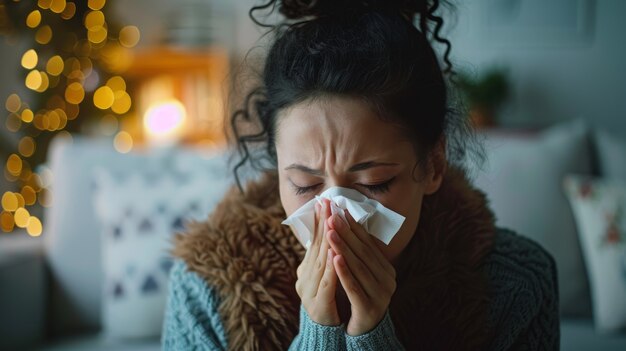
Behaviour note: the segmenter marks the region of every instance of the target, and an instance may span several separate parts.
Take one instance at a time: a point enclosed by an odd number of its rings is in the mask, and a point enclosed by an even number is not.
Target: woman
[[[288,22],[275,28],[276,35],[265,62],[261,86],[249,94],[245,107],[234,115],[232,124],[242,158],[235,171],[247,160],[265,172],[242,187],[233,187],[205,222],[192,222],[185,233],[176,234],[172,252],[176,262],[171,272],[170,289],[162,338],[164,349],[241,350],[319,349],[332,350],[512,350],[559,349],[559,320],[555,262],[537,243],[497,226],[484,194],[471,185],[464,166],[468,151],[480,156],[480,147],[465,119],[450,108],[445,74],[450,74],[449,43],[438,35],[443,21],[435,14],[439,0],[358,1],[338,0],[273,0],[258,9],[278,5]],[[374,237],[348,214],[347,223],[337,214],[331,214],[328,199],[315,209],[317,224],[312,242],[307,251],[282,220],[332,185],[353,188],[407,218],[388,246]],[[428,37],[446,45],[443,72]],[[260,133],[243,134],[243,121],[261,126]],[[251,144],[263,144],[261,156],[250,151]]]

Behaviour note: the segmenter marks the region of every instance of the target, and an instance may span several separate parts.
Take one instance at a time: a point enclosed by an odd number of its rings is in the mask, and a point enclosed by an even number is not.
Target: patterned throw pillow
[[[232,183],[232,177],[223,157],[216,157],[211,160],[198,159],[198,163],[181,172],[174,167],[168,167],[166,162],[150,170],[129,169],[123,173],[116,173],[107,169],[97,169],[94,173],[94,205],[97,216],[102,225],[101,241],[104,279],[103,284],[102,322],[104,334],[113,338],[129,338],[152,337],[160,335],[167,292],[167,278],[172,262],[168,254],[171,244],[171,237],[175,232],[182,231],[189,220],[204,220]]]
[[[564,178],[563,186],[568,196],[575,218],[586,264],[587,271],[590,279],[594,320],[597,330],[604,332],[610,332],[626,327],[626,182],[604,180],[587,176],[570,174]]]

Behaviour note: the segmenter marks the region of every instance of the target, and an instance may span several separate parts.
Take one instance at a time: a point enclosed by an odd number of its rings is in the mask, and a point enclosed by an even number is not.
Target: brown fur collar
[[[206,221],[190,223],[186,232],[177,234],[174,239],[173,255],[182,258],[190,269],[200,275],[217,293],[220,299],[218,310],[226,331],[229,350],[273,350],[286,349],[297,333],[300,301],[295,289],[296,269],[304,255],[304,250],[288,227],[280,224],[286,215],[280,201],[276,173],[266,172],[259,180],[248,182],[244,195],[233,186]],[[480,264],[492,247],[495,231],[495,219],[482,192],[474,188],[460,169],[449,166],[441,186],[437,192],[424,198],[418,227],[413,238],[397,261],[397,288],[390,305],[390,311],[398,339],[410,350],[477,350],[491,337],[487,319],[489,298],[487,281]]]

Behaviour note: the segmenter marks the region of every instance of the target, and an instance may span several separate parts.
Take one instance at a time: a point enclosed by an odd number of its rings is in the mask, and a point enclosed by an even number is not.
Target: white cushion
[[[593,313],[595,326],[600,332],[609,332],[618,330],[626,327],[626,181],[611,181],[579,175],[567,175],[563,183],[575,216],[591,285]]]
[[[95,184],[94,207],[101,224],[102,265],[104,274],[102,327],[105,333],[112,338],[140,338],[160,335],[167,292],[167,278],[172,263],[169,253],[172,235],[176,232],[184,231],[186,223],[190,220],[204,221],[232,184],[231,170],[226,165],[223,157],[219,156],[203,161],[204,167],[193,165],[188,169],[179,170],[166,164],[180,161],[181,155],[173,152],[156,167],[143,169],[131,168],[120,170],[96,169],[94,173]]]
[[[498,226],[508,227],[538,242],[552,254],[557,264],[561,311],[564,316],[591,316],[589,291],[574,221],[561,185],[564,174],[573,172],[587,174],[591,172],[591,167],[587,125],[581,120],[556,125],[539,132],[518,134],[483,131],[488,159],[484,173],[479,172],[474,183],[486,193],[496,217]]]

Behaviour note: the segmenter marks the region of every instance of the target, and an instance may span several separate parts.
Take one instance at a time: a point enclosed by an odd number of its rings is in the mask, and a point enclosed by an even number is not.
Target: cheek
[[[286,181],[281,181],[279,186],[280,198],[287,217],[294,212],[308,201],[305,197],[296,195],[294,191],[290,188]]]
[[[403,192],[402,196],[396,198],[396,200],[385,206],[404,216],[405,220],[400,229],[389,245],[386,245],[378,240],[377,244],[384,256],[391,261],[395,260],[398,256],[406,247],[412,238],[419,224],[423,194],[414,183],[412,187],[408,186],[411,190]]]

